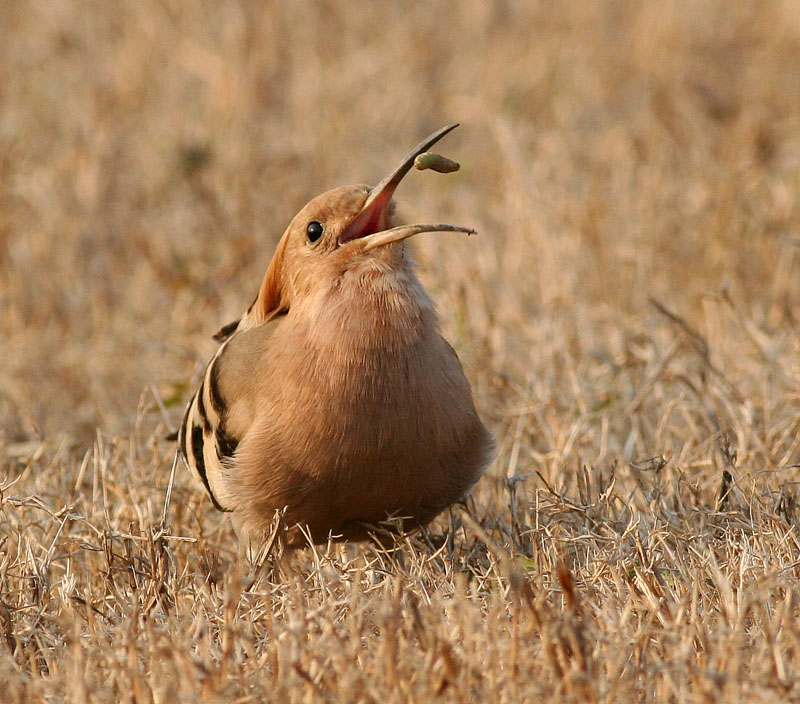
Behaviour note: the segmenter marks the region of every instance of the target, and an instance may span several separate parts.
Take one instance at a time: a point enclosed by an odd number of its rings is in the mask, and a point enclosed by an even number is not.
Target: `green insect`
[[[431,152],[425,152],[417,156],[414,161],[415,168],[422,170],[430,169],[440,173],[450,173],[459,170],[460,166],[457,162],[435,153]]]

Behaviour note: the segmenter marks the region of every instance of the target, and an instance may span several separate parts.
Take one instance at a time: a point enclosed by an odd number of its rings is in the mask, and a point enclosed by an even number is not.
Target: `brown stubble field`
[[[0,20],[0,676],[2,702],[513,701],[626,702],[800,701],[800,319],[800,3],[673,0],[656,3],[447,2],[298,3],[22,0],[3,4]],[[499,440],[499,455],[469,500],[387,554],[370,545],[322,547],[252,565],[238,556],[233,532],[181,467],[176,477],[167,529],[158,530],[174,447],[167,439],[214,344],[210,336],[249,305],[284,225],[309,198],[336,185],[375,181],[424,135],[455,119],[463,124],[440,148],[463,165],[458,175],[411,174],[398,193],[400,211],[415,221],[449,221],[477,228],[477,238],[435,233],[415,238],[420,271],[473,386],[479,410]]]

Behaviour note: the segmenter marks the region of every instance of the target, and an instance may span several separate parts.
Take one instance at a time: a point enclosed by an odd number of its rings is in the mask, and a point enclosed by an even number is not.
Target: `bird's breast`
[[[439,333],[433,313],[392,325],[378,318],[372,327],[347,328],[318,326],[314,329],[299,330],[283,348],[290,351],[280,363],[272,364],[274,397],[267,399],[261,422],[271,441],[264,453],[281,466],[290,466],[310,477],[346,482],[382,474],[402,473],[406,478],[449,452],[465,426],[476,421],[470,388],[454,353]]]

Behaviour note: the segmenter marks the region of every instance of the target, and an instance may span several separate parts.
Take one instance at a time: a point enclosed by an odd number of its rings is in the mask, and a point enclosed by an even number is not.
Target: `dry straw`
[[[3,8],[0,39],[0,700],[11,702],[381,701],[763,702],[800,701],[800,555],[797,496],[800,455],[800,13],[795,2],[527,3],[483,2],[375,3],[85,3],[20,1]],[[336,185],[374,181],[403,146],[452,119],[463,123],[446,150],[463,168],[448,178],[415,171],[397,194],[407,222],[430,216],[474,226],[481,238],[418,238],[416,258],[475,391],[476,403],[500,441],[499,457],[470,499],[388,552],[370,545],[324,546],[285,556],[272,544],[250,561],[239,557],[230,528],[178,466],[167,521],[162,516],[174,449],[168,435],[213,344],[209,335],[247,306],[282,229],[308,198]]]

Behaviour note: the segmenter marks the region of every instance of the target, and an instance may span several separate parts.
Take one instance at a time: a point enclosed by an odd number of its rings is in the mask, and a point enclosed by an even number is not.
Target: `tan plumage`
[[[314,199],[294,218],[281,239],[256,298],[242,319],[224,328],[217,336],[223,340],[187,410],[179,433],[179,450],[203,483],[218,509],[232,511],[234,523],[245,540],[258,539],[268,527],[276,509],[287,507],[286,525],[307,525],[313,540],[364,538],[366,526],[400,516],[408,527],[423,525],[469,490],[494,456],[494,441],[476,413],[469,386],[455,352],[441,336],[434,306],[415,275],[404,241],[416,233],[430,231],[472,231],[449,225],[390,226],[391,196],[415,158],[457,125],[450,125],[429,136],[373,190],[366,186],[339,187]]]

